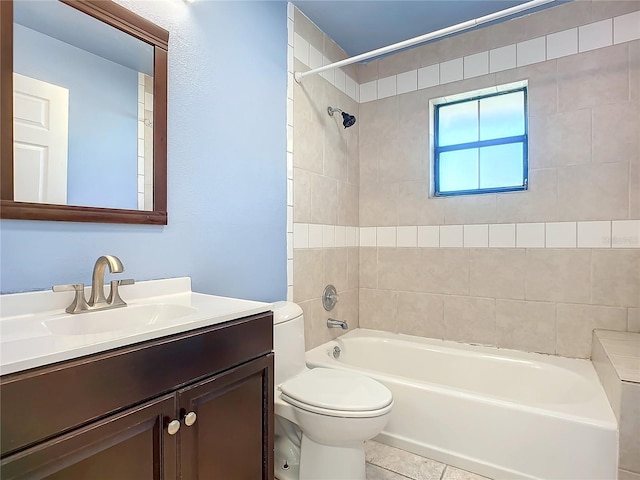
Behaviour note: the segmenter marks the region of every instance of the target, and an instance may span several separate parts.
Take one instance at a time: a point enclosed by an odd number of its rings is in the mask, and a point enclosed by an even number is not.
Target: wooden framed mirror
[[[11,219],[167,225],[167,87],[168,31],[108,0],[50,0],[46,2],[3,0],[0,4],[0,218]],[[46,74],[36,70],[49,62],[56,72]],[[66,123],[62,135],[48,132]],[[42,15],[43,4],[52,11]],[[45,39],[54,42],[52,46],[40,42]],[[107,72],[115,71],[115,77],[107,77]]]

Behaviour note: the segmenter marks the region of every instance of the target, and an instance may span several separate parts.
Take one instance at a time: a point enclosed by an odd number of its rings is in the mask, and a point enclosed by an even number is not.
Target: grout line
[[[557,303],[553,303],[554,317],[554,355],[559,355],[558,350],[558,329],[557,308]]]
[[[594,269],[593,248],[589,248],[589,253],[589,304],[593,305],[593,276],[594,278],[593,271]]]
[[[632,66],[632,61],[636,61],[632,57],[632,50],[630,46],[627,46],[628,67],[627,78],[628,97],[628,101],[632,101],[633,99],[631,88],[632,70],[634,70],[630,67]]]
[[[448,465],[445,465],[445,468],[443,470],[439,480],[442,480],[444,477],[446,471],[448,467]]]
[[[376,289],[379,289],[379,249],[380,248],[376,247],[375,254],[375,262],[376,280]]]
[[[467,248],[466,257],[467,255],[467,295],[470,296],[471,294],[470,289],[471,291],[471,269],[472,267],[471,254]],[[495,303],[494,306],[495,308]]]
[[[412,480],[418,480],[413,478],[412,478],[398,472],[382,466],[371,462],[366,462],[382,470],[388,471],[405,479]]]

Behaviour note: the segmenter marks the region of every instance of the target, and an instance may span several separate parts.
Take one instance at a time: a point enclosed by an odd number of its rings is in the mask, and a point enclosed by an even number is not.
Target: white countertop
[[[175,305],[194,309],[179,318],[151,322],[124,329],[91,334],[61,335],[52,333],[45,322],[70,316],[64,310],[73,300],[73,292],[55,293],[48,291],[0,295],[0,374],[4,375],[129,345],[220,323],[272,310],[272,304],[247,300],[209,295],[191,292],[190,278],[181,278],[140,282],[133,285],[120,287],[121,296],[128,306],[110,311],[115,313],[131,307],[150,305]],[[91,316],[99,312],[90,312],[73,315],[80,321],[91,322]]]

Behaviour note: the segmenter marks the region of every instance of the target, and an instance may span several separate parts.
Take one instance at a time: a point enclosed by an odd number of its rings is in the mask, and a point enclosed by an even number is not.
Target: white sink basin
[[[75,314],[67,314],[64,310],[73,301],[74,292],[57,293],[50,290],[2,295],[0,299],[0,375],[8,374],[101,352],[167,336],[214,325],[269,311],[272,304],[191,292],[191,283],[188,277],[181,278],[143,281],[121,287],[120,294],[128,306],[120,308]],[[89,295],[89,289],[85,290],[85,296]]]
[[[120,308],[77,314],[71,314],[49,320],[43,321],[43,325],[54,335],[86,335],[136,329],[141,327],[158,326],[170,322],[174,324],[181,318],[197,312],[195,308],[181,305],[167,304],[144,304],[140,305],[131,305]]]

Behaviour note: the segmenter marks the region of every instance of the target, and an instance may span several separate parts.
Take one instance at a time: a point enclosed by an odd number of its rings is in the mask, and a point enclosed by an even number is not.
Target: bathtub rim
[[[305,352],[305,360],[308,368],[334,368],[355,371],[379,380],[399,383],[418,388],[426,388],[437,393],[450,395],[515,410],[523,410],[559,419],[564,419],[618,432],[618,424],[592,362],[587,359],[570,358],[538,353],[528,352],[484,345],[471,344],[368,329],[357,328]],[[369,337],[406,342],[414,342],[434,346],[474,352],[479,351],[486,355],[503,358],[512,356],[530,361],[537,361],[557,367],[569,369],[577,367],[588,372],[589,378],[584,377],[584,372],[571,372],[585,381],[593,383],[592,387],[599,389],[596,393],[600,398],[595,400],[601,402],[606,401],[607,411],[599,418],[587,415],[568,412],[561,408],[564,404],[539,404],[523,403],[486,394],[414,379],[409,377],[390,374],[343,363],[326,353],[335,346],[343,346],[342,339],[358,338]],[[565,405],[576,405],[571,403]]]

